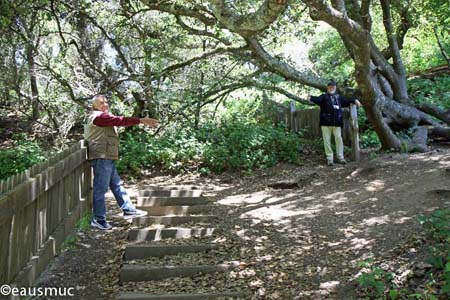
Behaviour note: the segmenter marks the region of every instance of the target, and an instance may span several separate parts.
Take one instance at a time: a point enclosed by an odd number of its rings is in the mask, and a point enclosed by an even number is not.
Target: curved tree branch
[[[326,81],[322,79],[315,77],[311,75],[302,73],[293,67],[286,63],[274,57],[267,52],[257,40],[256,38],[247,38],[246,40],[257,60],[263,62],[267,69],[284,77],[287,79],[309,86],[317,88],[321,90],[326,90]]]
[[[230,30],[239,34],[244,37],[251,37],[263,31],[271,25],[286,9],[293,0],[265,0],[261,6],[254,12],[245,15],[241,15],[235,12],[228,2],[224,0],[210,0],[210,2],[214,15],[220,24]]]
[[[178,24],[185,30],[194,35],[205,36],[213,38],[228,46],[232,45],[230,44],[232,43],[228,40],[224,38],[222,38],[213,33],[210,32],[206,30],[199,30],[191,27],[184,23],[180,16],[176,16],[178,15],[175,16]]]
[[[199,8],[198,5],[195,5],[191,8],[178,4],[177,1],[171,1],[149,0],[141,0],[142,3],[146,5],[149,9],[169,13],[175,15],[190,17],[197,19],[207,25],[211,26],[216,24],[216,20],[213,18],[205,15],[203,9]]]
[[[174,64],[164,69],[151,77],[155,79],[158,78],[165,76],[170,72],[183,68],[197,61],[202,60],[208,58],[212,56],[228,53],[238,53],[247,49],[249,48],[247,46],[243,46],[241,47],[236,47],[238,48],[233,47],[227,48],[217,48],[217,49],[199,56],[190,59],[181,63]]]
[[[448,124],[450,124],[450,110],[446,111],[434,105],[426,103],[422,104],[418,104],[414,106],[423,112],[424,112],[441,120]]]

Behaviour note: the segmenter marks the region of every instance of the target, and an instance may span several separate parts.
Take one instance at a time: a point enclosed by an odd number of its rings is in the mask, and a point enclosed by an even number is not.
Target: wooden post
[[[355,161],[359,162],[360,160],[360,154],[359,133],[359,128],[358,121],[357,106],[353,104],[351,104],[350,109],[350,121],[352,132],[351,136],[352,150],[352,159]]]

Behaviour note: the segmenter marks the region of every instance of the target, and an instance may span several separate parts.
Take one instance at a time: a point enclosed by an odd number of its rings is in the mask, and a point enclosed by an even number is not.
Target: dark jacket
[[[354,99],[349,100],[338,94],[330,94],[326,93],[321,95],[317,97],[311,95],[311,101],[320,106],[320,126],[328,126],[343,127],[343,116],[342,107],[347,107],[351,104],[355,103]]]

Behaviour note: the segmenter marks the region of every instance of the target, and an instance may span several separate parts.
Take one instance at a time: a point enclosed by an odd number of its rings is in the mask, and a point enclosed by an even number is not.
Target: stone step
[[[129,230],[128,236],[128,240],[133,241],[137,241],[141,242],[146,241],[157,241],[170,238],[181,239],[193,237],[201,237],[212,236],[216,232],[216,228],[190,228],[176,227],[174,228],[149,228],[133,229]]]
[[[138,195],[142,197],[200,197],[202,193],[202,190],[140,190]]]
[[[193,206],[185,205],[180,205],[178,206],[137,206],[138,209],[148,212],[148,215],[155,216],[175,215],[178,216],[186,216],[192,214],[198,214],[210,211],[215,207],[211,205],[197,205]]]
[[[182,253],[191,253],[206,252],[212,250],[218,249],[220,247],[215,244],[197,244],[175,245],[158,245],[150,244],[144,243],[146,244],[142,244],[128,245],[125,249],[124,260],[143,259],[151,257],[162,257],[172,255],[176,255]]]
[[[213,202],[203,197],[138,197],[137,202],[137,206],[174,206],[185,205],[190,206],[211,204]]]
[[[190,215],[188,216],[146,216],[133,218],[132,225],[136,226],[145,225],[159,224],[166,225],[178,225],[191,222],[196,223],[209,223],[215,221],[218,217],[214,215]]]
[[[140,188],[142,190],[162,190],[160,191],[169,190],[199,190],[201,189],[197,186],[193,185],[170,185],[162,186],[152,185],[148,185]]]
[[[178,266],[153,267],[142,265],[123,264],[120,273],[120,282],[155,281],[173,277],[188,277],[200,274],[207,274],[228,271],[236,266],[229,264],[207,265]]]
[[[226,299],[231,298],[245,298],[250,296],[250,293],[240,292],[223,292],[221,293],[201,293],[195,294],[169,294],[159,295],[140,293],[122,293],[117,296],[115,300],[205,300],[222,298]]]

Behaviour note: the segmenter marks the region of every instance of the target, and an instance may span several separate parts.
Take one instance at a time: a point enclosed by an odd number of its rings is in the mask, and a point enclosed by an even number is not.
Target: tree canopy
[[[32,119],[43,124],[63,136],[78,122],[82,111],[89,107],[89,100],[94,94],[105,93],[112,97],[117,110],[138,116],[147,115],[160,118],[163,123],[181,122],[196,127],[226,100],[233,101],[238,99],[236,91],[246,90],[255,93],[268,91],[307,105],[306,95],[315,89],[324,90],[328,79],[338,79],[341,91],[361,98],[366,113],[384,148],[423,150],[428,135],[449,137],[450,114],[443,103],[416,101],[408,91],[407,76],[409,72],[449,62],[449,19],[444,8],[449,5],[445,0],[375,1],[319,1],[255,0],[251,1],[199,0],[182,1],[172,0],[72,1],[41,0],[37,1],[2,1],[1,32],[3,74],[0,78],[2,97]],[[304,53],[302,60],[295,57],[297,53]],[[291,44],[290,54],[285,50]]]

